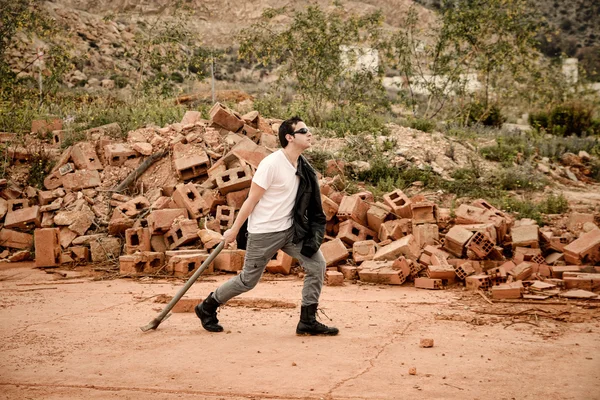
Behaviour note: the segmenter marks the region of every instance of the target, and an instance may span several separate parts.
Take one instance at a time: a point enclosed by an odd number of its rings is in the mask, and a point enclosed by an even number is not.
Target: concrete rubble
[[[35,248],[35,262],[37,267],[84,264],[90,262],[118,263],[123,276],[156,275],[189,276],[198,268],[221,239],[221,234],[232,225],[237,212],[247,195],[253,174],[261,160],[278,148],[277,129],[281,121],[266,119],[254,111],[243,116],[217,102],[211,110],[209,120],[203,120],[198,112],[188,111],[181,122],[161,128],[144,128],[129,132],[126,141],[120,140],[120,128],[115,123],[84,132],[86,140],[60,150],[66,135],[58,121],[34,121],[31,129],[52,131],[54,167],[44,181],[45,190],[18,186],[5,179],[0,181],[0,248],[2,261],[21,260],[29,255],[23,250]],[[542,299],[564,295],[576,298],[594,298],[600,289],[600,232],[593,214],[571,213],[563,224],[541,227],[531,220],[517,220],[481,198],[452,210],[443,208],[421,195],[409,197],[400,188],[384,195],[382,201],[375,201],[372,193],[365,191],[353,194],[342,193],[343,161],[330,160],[324,176],[320,177],[322,203],[327,220],[325,240],[321,248],[327,264],[326,285],[337,286],[352,282],[399,285],[411,282],[417,288],[437,290],[459,283],[470,290],[487,291],[493,299]],[[239,272],[243,265],[244,251],[235,249],[235,245],[220,252],[207,271]],[[131,196],[113,190],[149,157],[166,149],[169,153],[138,176]],[[296,272],[297,261],[280,251],[268,263],[266,271],[284,275]],[[27,148],[13,146],[8,149],[13,162],[27,162]]]

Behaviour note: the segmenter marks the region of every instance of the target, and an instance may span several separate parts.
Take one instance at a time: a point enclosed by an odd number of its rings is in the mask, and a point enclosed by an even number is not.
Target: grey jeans
[[[292,227],[284,231],[270,233],[248,234],[248,238],[243,271],[216,289],[213,296],[219,303],[224,304],[232,298],[253,289],[259,281],[267,264],[276,253],[280,249],[292,257],[297,259],[306,272],[302,294],[302,306],[307,306],[313,304],[318,304],[326,268],[326,262],[320,250],[309,258],[300,253],[302,242],[294,244],[293,240],[294,228]]]

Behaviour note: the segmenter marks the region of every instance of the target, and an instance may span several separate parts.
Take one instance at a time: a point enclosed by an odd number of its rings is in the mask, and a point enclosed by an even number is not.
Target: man
[[[194,309],[205,330],[220,333],[224,328],[218,323],[217,308],[232,298],[254,288],[259,281],[268,262],[280,249],[298,260],[306,272],[302,294],[301,315],[296,331],[297,335],[338,335],[338,328],[325,326],[316,320],[316,313],[324,278],[326,264],[320,248],[324,236],[326,220],[322,207],[319,187],[315,171],[301,153],[311,146],[312,134],[300,118],[294,117],[283,122],[280,127],[278,137],[283,148],[265,157],[259,165],[253,178],[248,197],[243,204],[232,227],[222,235],[226,244],[238,239],[238,248],[246,248],[245,260],[242,272],[219,287]],[[247,242],[244,228],[247,219]]]

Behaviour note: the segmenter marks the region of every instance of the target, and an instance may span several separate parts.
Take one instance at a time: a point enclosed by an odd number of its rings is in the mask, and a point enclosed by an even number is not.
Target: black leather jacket
[[[315,171],[307,160],[301,155],[298,160],[298,165],[296,175],[300,176],[300,182],[295,202],[294,211],[294,237],[293,242],[296,243],[303,241],[301,254],[308,257],[312,257],[319,249],[322,243],[324,237],[326,221],[326,217],[323,211],[317,175]],[[246,249],[247,237],[247,220],[240,229],[236,238],[238,249]]]
[[[301,254],[308,257],[312,257],[319,249],[322,243],[324,237],[326,222],[326,217],[323,211],[319,185],[316,172],[304,157],[300,154],[296,175],[300,176],[300,183],[296,198],[294,210],[294,244],[303,241]]]

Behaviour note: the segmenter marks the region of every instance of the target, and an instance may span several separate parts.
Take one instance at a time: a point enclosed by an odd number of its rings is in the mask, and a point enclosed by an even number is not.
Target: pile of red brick
[[[451,210],[442,208],[420,196],[409,198],[399,189],[383,196],[383,202],[374,203],[371,193],[365,191],[348,197],[334,190],[335,179],[331,179],[321,187],[323,203],[328,220],[327,230],[329,238],[321,247],[328,265],[327,280],[331,285],[338,285],[347,280],[400,285],[413,280],[416,288],[439,289],[457,281],[463,281],[467,288],[475,290],[490,290],[494,299],[519,298],[543,299],[558,294],[561,289],[577,289],[591,292],[600,290],[600,267],[593,267],[600,264],[600,230],[594,223],[594,214],[571,213],[565,230],[547,227],[540,229],[535,221],[525,219],[514,221],[512,217],[480,199],[468,204],[460,205],[451,217]],[[593,293],[578,292],[566,296],[596,297]],[[352,265],[348,265],[347,259],[352,259]]]
[[[257,112],[241,115],[218,103],[210,110],[210,120],[202,120],[198,112],[187,112],[181,123],[161,128],[146,128],[128,133],[126,142],[115,141],[115,133],[119,128],[113,124],[85,132],[87,140],[69,147],[57,156],[56,166],[44,181],[45,191],[29,188],[22,190],[6,182],[0,196],[0,214],[6,215],[0,234],[1,246],[18,252],[0,254],[13,261],[27,257],[29,248],[35,245],[36,265],[46,267],[75,263],[118,261],[121,274],[129,276],[151,274],[189,276],[208,256],[221,239],[221,233],[232,225],[236,214],[247,195],[253,174],[261,160],[278,147],[276,132],[280,121],[263,119]],[[468,288],[490,290],[494,298],[530,297],[542,298],[556,294],[558,290],[576,288],[594,292],[600,289],[600,245],[600,232],[591,214],[572,214],[567,229],[540,228],[531,220],[514,221],[511,217],[482,200],[462,205],[452,212],[419,195],[409,198],[400,189],[384,195],[382,202],[376,202],[369,191],[346,196],[343,191],[342,177],[334,173],[321,179],[322,201],[327,220],[327,232],[322,248],[327,264],[327,285],[340,285],[346,280],[399,285],[411,280],[418,288],[437,289],[461,280]],[[170,150],[168,160],[160,168],[172,178],[166,186],[159,183],[132,197],[111,190],[148,157],[164,149]],[[225,249],[216,258],[208,270],[239,271],[243,266],[244,250]],[[281,251],[268,263],[267,270],[274,273],[289,274],[295,261]],[[58,147],[65,139],[65,131],[53,130],[53,144]],[[331,161],[331,171],[342,173],[338,163]],[[138,179],[159,172],[153,166]]]

